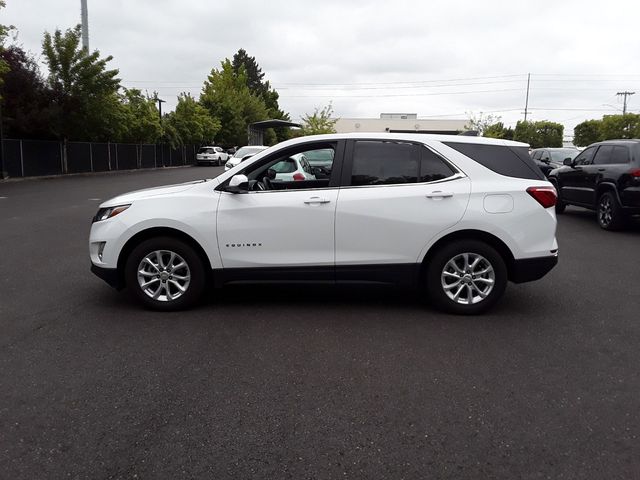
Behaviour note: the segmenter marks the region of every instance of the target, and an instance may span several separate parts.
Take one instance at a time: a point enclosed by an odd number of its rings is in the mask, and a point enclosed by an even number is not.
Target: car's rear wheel
[[[618,202],[616,197],[613,192],[607,191],[602,194],[598,199],[597,212],[597,217],[599,225],[606,230],[617,230],[624,227],[626,219],[621,207]]]
[[[152,309],[165,311],[178,310],[190,307],[200,298],[204,290],[205,282],[205,272],[202,260],[191,246],[180,240],[170,237],[158,237],[144,241],[134,248],[127,260],[125,267],[125,278],[128,289],[137,299]]]
[[[430,260],[427,269],[427,286],[430,299],[440,309],[457,314],[478,314],[484,312],[495,304],[503,294],[508,280],[505,262],[499,253],[491,246],[481,241],[473,240],[458,240],[439,249]]]

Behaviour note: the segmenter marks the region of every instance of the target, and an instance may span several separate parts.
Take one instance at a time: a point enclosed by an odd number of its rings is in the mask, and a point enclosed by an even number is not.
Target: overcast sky
[[[626,90],[639,92],[629,98],[629,111],[640,112],[639,20],[640,2],[610,0],[606,2],[547,0],[525,1],[379,1],[291,0],[287,1],[123,0],[89,0],[90,47],[114,58],[110,66],[119,69],[123,86],[158,91],[172,109],[178,92],[189,91],[197,96],[208,73],[241,47],[256,58],[267,78],[280,93],[280,106],[295,119],[332,101],[336,117],[378,117],[381,112],[417,113],[419,117],[467,118],[469,113],[491,112],[512,126],[523,117],[528,72],[532,74],[529,102],[531,120],[555,120],[565,124],[565,134],[571,134],[574,125],[587,118],[597,118],[622,109],[622,100],[614,94]],[[71,27],[80,22],[80,0],[8,0],[0,22],[15,25],[19,31],[17,43],[40,56],[42,32]]]

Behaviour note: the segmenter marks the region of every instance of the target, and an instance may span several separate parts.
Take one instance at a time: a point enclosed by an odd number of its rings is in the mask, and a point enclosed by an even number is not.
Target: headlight
[[[103,208],[99,209],[97,213],[93,219],[93,223],[94,222],[105,220],[113,217],[121,213],[130,207],[130,204],[124,205]]]

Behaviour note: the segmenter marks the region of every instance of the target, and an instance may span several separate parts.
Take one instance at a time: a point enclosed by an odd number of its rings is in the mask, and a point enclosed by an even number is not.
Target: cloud
[[[582,119],[601,117],[603,108],[615,113],[617,90],[639,90],[638,97],[630,97],[630,111],[640,110],[640,75],[633,60],[640,49],[640,36],[635,35],[640,4],[618,0],[596,5],[575,0],[505,1],[380,1],[264,1],[147,0],[102,2],[89,0],[91,47],[114,56],[113,66],[120,69],[124,85],[159,92],[171,108],[180,90],[198,94],[207,74],[242,47],[256,58],[268,78],[281,94],[281,106],[295,118],[333,100],[335,114],[346,117],[375,116],[384,111],[414,112],[421,116],[458,114],[463,119],[467,112],[497,111],[508,124],[523,118],[527,72],[533,73],[529,101],[532,119],[564,120],[569,130]],[[17,25],[22,43],[29,49],[38,53],[43,31],[71,27],[79,21],[78,0],[9,0],[3,22]]]

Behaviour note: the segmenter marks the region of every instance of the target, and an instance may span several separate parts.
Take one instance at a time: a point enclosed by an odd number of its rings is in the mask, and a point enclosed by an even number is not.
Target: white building
[[[368,132],[391,132],[414,133],[457,134],[466,130],[465,127],[467,120],[420,118],[414,113],[382,113],[379,118],[341,118],[336,122],[335,127],[337,133]]]

